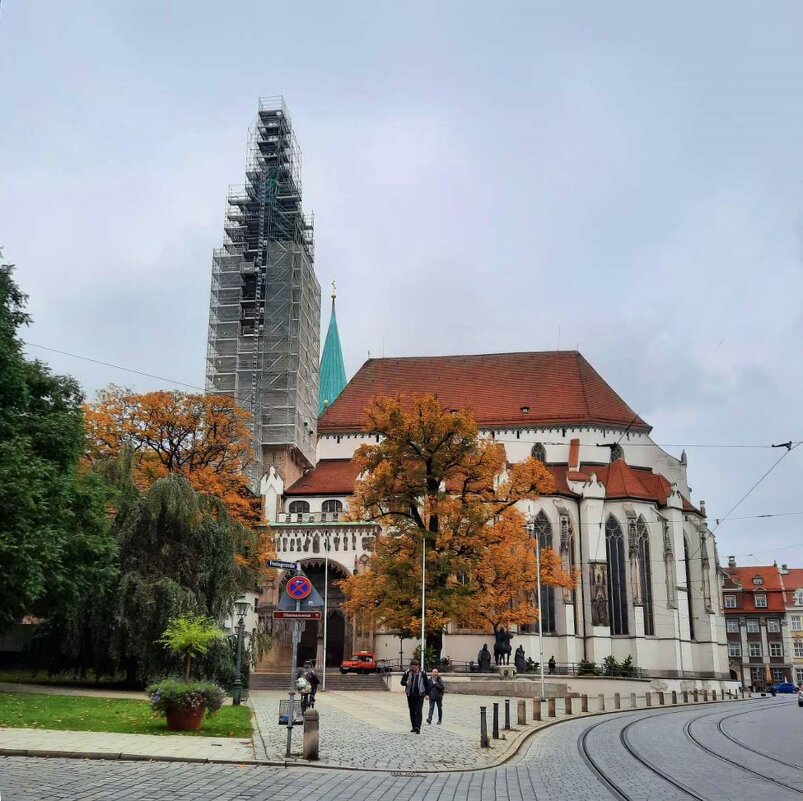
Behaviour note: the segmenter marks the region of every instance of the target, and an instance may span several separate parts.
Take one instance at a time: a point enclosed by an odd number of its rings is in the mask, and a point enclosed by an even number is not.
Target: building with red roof
[[[274,532],[280,559],[304,563],[315,581],[327,550],[334,591],[339,577],[369,569],[371,543],[380,533],[374,525],[347,521],[344,516],[359,473],[351,458],[360,445],[378,441],[368,429],[364,410],[375,395],[405,398],[434,394],[445,409],[471,410],[483,435],[504,446],[509,464],[534,456],[545,464],[555,478],[555,492],[521,508],[541,546],[555,548],[566,568],[578,567],[582,578],[575,592],[547,591],[541,600],[541,617],[546,640],[545,653],[569,669],[584,660],[597,663],[611,655],[620,661],[628,657],[648,675],[665,679],[729,679],[715,540],[706,523],[704,502],[691,499],[685,453],[674,457],[652,441],[650,425],[609,385],[578,351],[554,351],[457,356],[369,359],[318,418],[317,464],[300,478],[284,477],[273,467],[262,482],[267,518]],[[330,627],[339,632],[324,657],[322,641],[311,634],[296,656],[335,664],[344,652],[366,647],[389,659],[399,659],[399,637],[393,632],[363,631],[342,616],[336,603]],[[442,655],[456,662],[469,662],[489,639],[489,632],[446,630]],[[532,625],[515,632],[514,647],[522,645],[527,655],[538,660],[537,636]],[[289,643],[279,644],[271,658],[281,662],[289,653]],[[404,640],[402,657],[409,657],[417,643]]]

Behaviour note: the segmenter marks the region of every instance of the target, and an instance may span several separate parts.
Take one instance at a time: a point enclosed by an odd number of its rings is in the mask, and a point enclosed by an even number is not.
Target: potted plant
[[[184,671],[182,679],[170,678],[152,685],[147,690],[153,710],[166,716],[168,730],[197,730],[201,726],[205,712],[214,713],[221,707],[224,696],[223,690],[214,683],[191,681],[192,659],[208,652],[211,645],[225,636],[215,621],[202,615],[187,615],[171,619],[159,642],[182,660]]]

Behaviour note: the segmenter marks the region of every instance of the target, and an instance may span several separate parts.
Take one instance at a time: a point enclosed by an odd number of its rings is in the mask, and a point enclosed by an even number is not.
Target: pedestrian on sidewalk
[[[438,716],[437,724],[440,725],[442,721],[442,705],[445,688],[443,680],[440,675],[438,669],[433,668],[430,678],[429,701],[429,711],[427,721],[428,725],[432,723],[433,713],[437,706]]]
[[[411,724],[411,733],[420,733],[423,716],[423,705],[429,690],[429,679],[417,660],[412,660],[407,671],[402,675],[401,685],[405,687]]]
[[[548,661],[548,672],[550,675],[555,674],[556,668],[556,661],[553,655]]]
[[[303,713],[309,706],[310,693],[312,688],[310,683],[306,678],[303,668],[297,671],[296,684],[296,688],[301,697],[301,707]]]
[[[304,664],[304,676],[310,685],[311,688],[309,696],[309,707],[314,708],[318,686],[320,682],[314,669],[313,663],[307,660]]]

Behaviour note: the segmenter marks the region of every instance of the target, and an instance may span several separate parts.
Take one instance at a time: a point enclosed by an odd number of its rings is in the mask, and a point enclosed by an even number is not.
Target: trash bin
[[[288,700],[281,700],[279,703],[279,716],[278,725],[283,726],[287,726],[288,724],[289,698]],[[300,700],[294,700],[293,705],[293,725],[301,725],[303,722],[303,715]]]

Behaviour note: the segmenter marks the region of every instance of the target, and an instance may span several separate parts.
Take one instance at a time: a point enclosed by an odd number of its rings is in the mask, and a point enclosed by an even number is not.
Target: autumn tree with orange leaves
[[[416,637],[421,627],[422,542],[426,541],[426,619],[428,644],[440,651],[442,629],[448,624],[495,629],[537,621],[538,609],[533,603],[536,578],[535,544],[525,529],[525,520],[515,505],[553,491],[553,478],[541,462],[534,459],[508,466],[503,446],[481,437],[471,411],[445,410],[434,396],[374,399],[367,410],[367,430],[381,436],[378,444],[360,446],[354,457],[364,477],[358,481],[350,508],[353,518],[380,523],[383,533],[378,537],[368,572],[343,580],[347,613],[373,616],[375,623]],[[544,586],[573,588],[577,578],[561,570],[559,557],[546,549],[541,554],[541,581]]]
[[[88,442],[86,457],[90,463],[117,458],[126,448],[133,453],[132,479],[139,490],[148,489],[157,479],[176,474],[186,477],[197,492],[221,499],[231,517],[246,525],[252,525],[260,521],[260,499],[250,491],[247,470],[253,460],[248,414],[237,406],[232,398],[216,395],[190,394],[177,391],[161,391],[139,394],[114,386],[99,392],[97,402],[85,405],[85,421]]]

